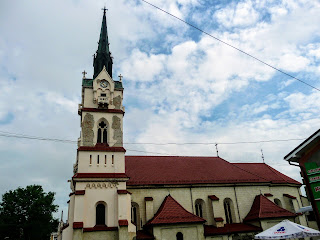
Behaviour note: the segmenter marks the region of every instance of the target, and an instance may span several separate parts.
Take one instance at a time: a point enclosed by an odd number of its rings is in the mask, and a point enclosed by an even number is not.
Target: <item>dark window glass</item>
[[[132,206],[132,221],[136,226],[137,222],[137,208],[134,206]]]
[[[103,143],[107,143],[107,129],[104,129],[103,134]]]
[[[179,231],[176,235],[176,240],[183,240],[183,234],[180,232]]]
[[[105,206],[102,204],[98,204],[96,208],[96,225],[105,225]]]
[[[230,201],[226,200],[224,203],[224,207],[226,218],[226,222],[229,223],[233,223],[232,216],[231,208],[230,203]]]
[[[97,139],[97,143],[101,143],[101,128],[98,129]]]
[[[196,211],[196,215],[200,217],[204,217],[203,216],[202,204],[199,202],[197,203],[196,203],[195,207]]]

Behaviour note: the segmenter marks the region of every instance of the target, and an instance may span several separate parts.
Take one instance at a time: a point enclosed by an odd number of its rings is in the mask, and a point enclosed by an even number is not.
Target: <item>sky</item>
[[[124,140],[128,155],[160,155],[217,156],[214,143],[218,143],[219,156],[230,162],[262,162],[261,148],[266,163],[285,174],[301,182],[299,168],[290,165],[282,158],[319,128],[320,92],[275,70],[163,13],[140,0],[110,0],[106,1],[78,0],[23,0],[19,1],[3,0],[0,4],[0,195],[12,189],[33,184],[41,184],[45,190],[57,193],[55,203],[59,205],[59,211],[67,212],[67,202],[70,191],[68,180],[72,177],[73,165],[76,160],[76,143],[47,141],[1,136],[17,134],[45,138],[76,141],[80,135],[80,118],[76,112],[81,99],[82,71],[86,70],[88,79],[93,75],[92,56],[97,49],[104,4],[108,8],[107,19],[110,47],[114,59],[113,78],[117,81],[119,73],[123,75],[125,115],[124,120]],[[320,0],[246,0],[242,1],[214,0],[149,0],[150,2],[218,38],[320,89]],[[298,139],[289,141],[265,142],[260,141]],[[181,144],[157,145],[149,143],[177,143]]]

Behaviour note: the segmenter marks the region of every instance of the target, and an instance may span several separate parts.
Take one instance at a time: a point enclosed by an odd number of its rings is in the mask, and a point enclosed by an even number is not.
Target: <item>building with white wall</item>
[[[78,142],[77,159],[73,170],[67,222],[60,225],[58,233],[60,239],[66,240],[79,239],[87,240],[112,239],[118,240],[147,239],[177,240],[212,239],[247,239],[284,219],[288,219],[307,226],[306,218],[295,213],[302,205],[299,188],[301,184],[263,163],[231,163],[218,157],[140,156],[125,156],[126,151],[123,146],[123,119],[125,111],[123,104],[123,87],[121,79],[117,81],[112,76],[112,68],[113,60],[110,53],[107,30],[106,15],[104,11],[98,49],[94,57],[94,74],[92,79],[84,77],[82,81],[82,100],[78,110],[81,120],[81,134]]]

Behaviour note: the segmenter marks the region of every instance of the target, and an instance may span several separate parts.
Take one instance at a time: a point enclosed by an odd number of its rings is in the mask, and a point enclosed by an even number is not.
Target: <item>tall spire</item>
[[[98,44],[98,50],[97,50],[95,55],[94,56],[93,67],[94,65],[94,78],[100,73],[104,66],[105,66],[111,78],[112,76],[112,66],[113,62],[112,60],[111,53],[109,50],[109,45],[107,29],[106,12],[107,9],[104,6],[103,11],[104,11],[101,28],[100,36]]]

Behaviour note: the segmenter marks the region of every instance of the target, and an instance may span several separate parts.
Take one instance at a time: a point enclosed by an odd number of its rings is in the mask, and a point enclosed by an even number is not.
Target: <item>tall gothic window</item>
[[[226,219],[227,224],[228,223],[233,223],[232,212],[233,208],[231,199],[225,199],[224,202],[224,207]]]
[[[136,224],[137,230],[139,230],[141,225],[140,220],[139,209],[139,205],[137,203],[133,202],[131,204],[131,220],[133,224],[134,222],[135,226]]]
[[[97,139],[97,143],[107,143],[107,124],[103,121],[101,121],[98,125]]]
[[[204,203],[203,205],[203,200],[199,199],[197,199],[195,203],[195,211],[197,216],[202,217],[203,217],[203,211],[204,211],[203,207]]]
[[[105,225],[105,205],[100,203],[100,205],[99,203],[96,207],[96,225]]]
[[[131,208],[132,221],[136,226],[137,224],[137,207],[133,205]]]

